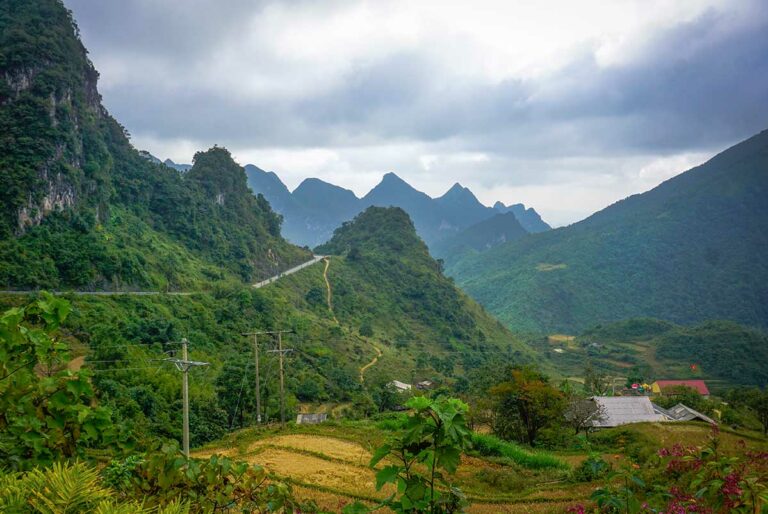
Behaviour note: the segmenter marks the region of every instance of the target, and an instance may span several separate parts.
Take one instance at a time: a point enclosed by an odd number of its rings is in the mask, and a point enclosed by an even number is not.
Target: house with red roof
[[[666,390],[666,394],[674,394],[674,388],[686,387],[694,390],[707,399],[710,394],[706,384],[703,380],[658,380],[651,385],[652,392],[656,395],[664,395]]]

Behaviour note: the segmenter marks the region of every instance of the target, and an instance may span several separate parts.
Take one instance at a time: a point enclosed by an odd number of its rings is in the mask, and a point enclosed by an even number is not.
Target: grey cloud
[[[149,134],[161,139],[182,138],[242,147],[293,147],[316,146],[345,147],[413,141],[435,145],[447,151],[478,151],[496,155],[500,164],[514,157],[665,154],[724,146],[768,127],[768,6],[755,2],[751,27],[734,26],[725,14],[711,13],[658,34],[627,64],[602,68],[594,61],[594,49],[586,45],[568,66],[549,75],[528,80],[508,80],[496,85],[470,81],[452,82],[437,63],[415,50],[357,62],[330,92],[308,88],[304,94],[278,98],[228,95],[201,86],[192,74],[184,73],[182,85],[168,86],[192,59],[203,72],[221,41],[237,39],[269,2],[197,0],[193,2],[67,0],[96,56],[118,55],[132,67],[131,59],[153,58],[169,64],[161,75],[143,75],[139,63],[129,83],[116,83],[104,95],[109,110],[134,133]],[[275,56],[256,54],[252,66],[261,66],[268,75]],[[488,164],[488,172],[503,172]]]

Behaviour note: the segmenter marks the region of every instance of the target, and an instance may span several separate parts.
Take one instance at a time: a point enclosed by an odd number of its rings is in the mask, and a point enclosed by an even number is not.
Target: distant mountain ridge
[[[283,216],[283,233],[286,238],[297,244],[313,247],[328,241],[336,228],[370,206],[399,207],[406,211],[412,219],[420,237],[431,247],[437,242],[450,237],[475,224],[493,217],[500,212],[512,212],[526,232],[542,232],[550,229],[535,210],[519,204],[507,207],[499,201],[494,208],[483,205],[468,188],[456,183],[442,196],[434,198],[416,189],[394,173],[386,173],[380,182],[360,199],[351,191],[316,178],[307,178],[291,193],[275,173],[265,171],[251,164],[245,167],[249,185],[255,194],[262,194],[270,203],[274,210]]]
[[[467,258],[446,270],[458,283],[511,328],[538,331],[572,333],[598,324],[636,317],[652,317],[684,325],[715,319],[723,319],[768,329],[768,188],[768,131],[764,131],[728,149],[706,162],[665,182],[646,193],[631,196],[573,225],[505,243],[484,253]]]

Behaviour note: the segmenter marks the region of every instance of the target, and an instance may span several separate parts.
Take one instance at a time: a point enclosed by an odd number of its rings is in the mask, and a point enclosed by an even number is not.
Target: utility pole
[[[254,335],[254,354],[256,369],[256,392],[257,414],[257,423],[261,423],[261,406],[259,356],[258,335],[277,335],[278,343],[278,350],[268,350],[269,353],[278,353],[279,357],[280,377],[280,399],[281,421],[282,425],[285,426],[285,408],[284,367],[284,354],[293,351],[293,349],[282,349],[282,333],[292,333],[294,330],[279,330],[277,331],[257,331],[241,334],[244,336]]]
[[[174,363],[177,369],[182,372],[183,376],[182,390],[183,396],[183,452],[188,459],[190,454],[189,447],[189,400],[188,377],[188,372],[191,367],[200,366],[206,366],[210,364],[205,362],[192,361],[188,360],[188,340],[184,337],[181,342],[182,346],[182,359],[164,359],[167,361]]]
[[[285,397],[284,374],[284,354],[293,351],[293,349],[284,349],[282,346],[282,333],[292,333],[294,330],[283,330],[279,331],[276,331],[278,342],[278,349],[269,351],[272,353],[278,353],[279,359],[279,369],[280,391],[280,403],[281,425],[284,429],[285,425]]]
[[[256,332],[244,333],[243,336],[253,335],[254,339],[253,341],[254,347],[255,371],[255,389],[256,399],[257,421],[260,425],[262,421],[260,377],[259,352],[258,339],[258,335],[266,333],[257,331]]]

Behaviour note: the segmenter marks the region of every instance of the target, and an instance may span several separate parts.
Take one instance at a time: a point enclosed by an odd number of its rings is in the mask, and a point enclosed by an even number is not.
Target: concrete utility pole
[[[257,423],[261,423],[261,404],[260,383],[259,356],[258,335],[277,335],[278,343],[278,350],[268,350],[269,353],[278,353],[280,366],[280,398],[281,420],[283,427],[285,423],[285,401],[284,396],[285,392],[284,385],[284,354],[293,351],[293,349],[282,349],[282,333],[293,333],[293,330],[279,330],[277,331],[257,331],[241,334],[244,336],[254,335],[254,354],[256,369],[256,387],[257,419]]]
[[[182,372],[183,376],[182,390],[183,396],[183,452],[188,459],[190,454],[189,445],[189,400],[188,377],[188,372],[191,367],[200,366],[206,366],[210,364],[205,362],[192,361],[188,360],[188,340],[184,337],[181,342],[182,346],[182,359],[164,359],[167,361],[174,363],[177,369]]]
[[[245,333],[241,335],[246,336],[253,335],[255,370],[255,389],[256,399],[257,421],[260,425],[262,421],[260,377],[259,350],[258,341],[258,335],[268,333],[270,332],[256,331],[255,332]]]
[[[271,353],[278,353],[279,357],[279,368],[280,390],[280,403],[281,425],[284,429],[285,425],[285,398],[284,375],[284,354],[293,351],[293,349],[283,349],[282,344],[282,333],[292,333],[292,330],[285,330],[281,331],[276,331],[278,342],[278,350],[270,350]]]

